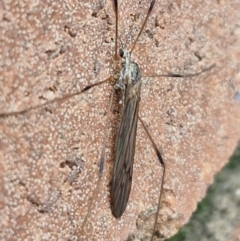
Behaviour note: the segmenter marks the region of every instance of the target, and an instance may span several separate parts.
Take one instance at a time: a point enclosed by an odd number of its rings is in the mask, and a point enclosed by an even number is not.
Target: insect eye
[[[124,51],[121,49],[119,49],[119,54],[122,59],[124,55]]]

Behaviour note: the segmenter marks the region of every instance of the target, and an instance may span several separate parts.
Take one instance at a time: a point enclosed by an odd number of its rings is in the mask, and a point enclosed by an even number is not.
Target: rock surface
[[[127,208],[121,219],[117,220],[111,215],[109,194],[112,168],[113,137],[116,132],[114,121],[117,117],[116,111],[111,114],[111,120],[106,124],[106,115],[111,88],[109,83],[91,89],[87,92],[64,101],[59,101],[20,115],[0,118],[0,176],[1,194],[0,198],[1,230],[0,236],[2,240],[126,240],[130,234],[137,239],[147,239],[151,233],[159,191],[162,171],[146,134],[139,123],[138,128],[132,190]],[[187,221],[211,183],[215,175],[227,161],[237,144],[240,134],[240,59],[240,40],[239,15],[240,5],[238,1],[175,1],[157,0],[147,26],[134,51],[133,58],[139,65],[142,71],[143,81],[141,96],[140,113],[156,143],[160,148],[167,166],[163,200],[158,222],[159,240],[172,236]],[[1,114],[24,110],[81,90],[86,86],[104,80],[112,74],[112,61],[114,49],[114,14],[110,0],[104,1],[100,0],[88,1],[65,0],[67,1],[7,1],[0,3],[1,62],[0,73],[1,82],[0,103]],[[131,46],[138,32],[148,7],[147,1],[120,1],[119,6],[119,37],[124,45]],[[107,147],[105,169],[100,182],[98,176],[98,164],[106,125],[110,132]],[[196,77],[183,79],[177,78],[164,78],[157,76],[168,72],[186,74],[198,72],[215,63],[215,68]]]

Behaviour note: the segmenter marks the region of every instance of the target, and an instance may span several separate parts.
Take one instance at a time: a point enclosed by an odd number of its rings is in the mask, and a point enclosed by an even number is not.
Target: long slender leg
[[[30,111],[38,109],[46,106],[55,102],[62,101],[66,100],[72,97],[80,94],[90,89],[95,86],[100,85],[107,82],[112,80],[112,77],[110,77],[106,79],[97,83],[87,86],[82,90],[74,93],[72,94],[68,94],[62,97],[56,98],[52,100],[48,101],[43,104],[38,105],[28,108],[24,110],[12,112],[4,113],[0,113],[0,118],[6,118],[11,116],[22,115]]]
[[[132,53],[138,40],[141,35],[144,28],[151,13],[155,3],[155,0],[152,0],[150,4],[150,6],[148,10],[147,14],[140,30],[136,39],[135,40],[133,45],[131,49],[131,51]]]
[[[215,67],[216,65],[217,64],[212,64],[212,65],[208,67],[203,69],[200,71],[196,73],[188,74],[176,74],[172,73],[160,75],[148,76],[144,76],[147,77],[170,77],[183,78],[187,78],[194,77],[200,75],[205,72],[209,71]]]
[[[118,52],[118,1],[116,0],[112,0],[113,4],[113,6],[115,14],[115,52],[114,57],[115,55],[115,60],[117,60]]]
[[[161,184],[159,196],[157,210],[155,218],[153,231],[152,234],[151,241],[152,241],[155,233],[157,221],[158,220],[158,216],[161,205],[161,201],[163,192],[163,187],[165,178],[165,174],[166,166],[164,162],[160,152],[150,134],[141,118],[138,116],[139,119],[150,140],[153,146],[155,152],[157,156],[159,161],[163,168],[163,172],[161,182]]]
[[[101,177],[104,167],[105,158],[106,142],[107,144],[108,134],[109,130],[107,125],[106,125],[104,133],[104,138],[103,145],[101,153],[99,168],[99,172],[100,176]],[[113,91],[111,94],[109,108],[108,110],[106,124],[109,120],[109,116],[111,111],[113,100]]]
[[[89,206],[88,204],[88,209],[87,214],[84,219],[83,223],[81,227],[80,233],[81,235],[84,231],[84,229],[88,219],[93,206],[94,201],[97,196],[98,192],[100,189],[102,173],[103,173],[105,159],[105,155],[106,145],[108,137],[108,132],[109,130],[106,125],[104,133],[103,147],[102,148],[100,160],[99,169],[99,176],[96,188],[94,189],[93,196],[90,201]],[[109,115],[112,107],[113,99],[113,91],[111,94],[109,107],[107,115],[107,121],[106,121],[107,123],[109,119]]]
[[[105,159],[106,145],[108,137],[108,134],[109,130],[107,125],[105,126],[104,135],[103,145],[102,147],[99,165],[99,178],[97,184],[97,185],[94,191],[93,196],[88,207],[88,211],[87,214],[84,219],[83,224],[81,228],[80,234],[82,233],[84,229],[91,211],[93,203],[96,197],[100,187],[102,174],[103,172]],[[116,21],[115,32],[115,50],[114,57],[115,61],[117,61],[118,55],[117,51],[118,49],[118,1],[116,0],[112,0],[115,14]],[[113,100],[113,90],[111,93],[109,108],[107,113],[107,117],[106,124],[109,120],[109,116],[111,111]],[[83,90],[85,91],[87,87]],[[109,78],[112,79],[112,77]]]

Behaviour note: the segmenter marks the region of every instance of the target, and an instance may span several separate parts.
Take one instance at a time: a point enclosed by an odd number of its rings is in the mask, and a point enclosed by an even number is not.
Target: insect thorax
[[[121,65],[122,65],[122,69],[120,70],[117,82],[115,85],[115,88],[120,88],[124,90],[126,87],[126,85],[130,85],[134,86],[135,84],[141,80],[141,74],[140,69],[136,63],[132,61],[131,60],[131,52],[125,49],[120,49],[119,51],[120,57],[124,59]]]

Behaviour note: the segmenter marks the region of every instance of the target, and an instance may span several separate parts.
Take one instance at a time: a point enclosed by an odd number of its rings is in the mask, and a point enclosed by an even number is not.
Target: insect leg
[[[82,90],[71,94],[68,94],[62,97],[58,97],[52,100],[46,102],[42,104],[31,107],[28,108],[20,111],[17,111],[5,113],[0,113],[0,118],[6,118],[12,116],[22,115],[30,111],[38,109],[46,106],[53,103],[60,101],[64,101],[71,98],[72,97],[80,94],[86,91],[95,86],[100,85],[107,82],[112,80],[112,77],[110,77],[106,79],[97,83],[87,86]]]
[[[157,156],[159,161],[163,168],[163,172],[161,182],[160,192],[158,202],[157,210],[154,223],[154,226],[152,234],[151,241],[153,241],[154,233],[155,235],[156,226],[158,218],[159,211],[161,206],[161,202],[163,191],[163,187],[165,176],[165,172],[166,166],[164,162],[160,152],[152,138],[144,123],[142,119],[138,116],[139,119],[150,140],[153,146],[155,152]]]
[[[147,14],[140,30],[136,39],[135,40],[130,52],[134,52],[133,51],[138,40],[144,28],[151,13],[155,3],[155,0],[152,0],[150,4],[150,6],[148,10]]]

